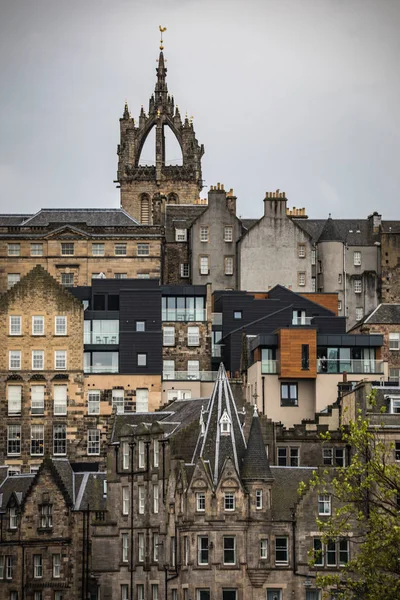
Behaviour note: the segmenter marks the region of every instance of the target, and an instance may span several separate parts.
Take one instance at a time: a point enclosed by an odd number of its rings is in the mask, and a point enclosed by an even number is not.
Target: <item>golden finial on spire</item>
[[[161,33],[160,48],[161,52],[164,48],[163,43],[163,33],[168,29],[165,27],[161,27],[163,26],[159,25],[159,29]]]

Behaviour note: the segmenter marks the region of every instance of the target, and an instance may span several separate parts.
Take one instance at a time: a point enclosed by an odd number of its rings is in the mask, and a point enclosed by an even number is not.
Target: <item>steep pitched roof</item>
[[[351,246],[360,246],[373,245],[375,241],[379,241],[379,235],[373,233],[370,223],[368,219],[332,219],[331,217],[327,219],[292,219],[297,225],[311,236],[313,243],[324,241],[340,241]]]
[[[397,304],[381,303],[378,307],[367,316],[365,318],[363,322],[370,324],[400,324],[400,305],[398,302]]]
[[[292,518],[291,514],[300,500],[298,492],[299,486],[301,482],[309,483],[315,469],[314,467],[278,467],[272,466],[271,470],[274,480],[272,496],[272,516],[274,520],[287,520]]]
[[[325,223],[324,227],[319,237],[319,242],[326,241],[338,241],[342,242],[342,237],[336,226],[335,222],[330,216]]]
[[[140,225],[137,221],[122,209],[90,208],[78,208],[74,209],[42,209],[22,223],[25,226],[47,226],[51,223],[63,223],[67,224],[78,223],[84,223],[88,226],[125,226]]]
[[[206,205],[181,205],[167,204],[165,211],[165,236],[167,242],[175,242],[175,229],[189,229],[198,217],[207,210],[208,206]]]
[[[241,477],[245,480],[271,480],[273,479],[265,449],[258,413],[256,408],[255,408],[252,420],[248,441],[241,468]]]
[[[204,436],[200,430],[198,447],[192,462],[196,461],[199,457],[209,462],[211,471],[213,475],[213,482],[216,486],[224,464],[227,458],[231,458],[238,473],[246,450],[246,444],[240,420],[225,369],[221,362],[217,378],[206,412],[208,416],[206,422]],[[225,418],[229,424],[229,433],[221,433],[221,423]]]
[[[24,474],[22,475],[17,475],[9,477],[6,477],[0,486],[0,511],[4,511],[13,493],[17,499],[19,504],[22,502],[32,483],[35,476],[34,474]]]

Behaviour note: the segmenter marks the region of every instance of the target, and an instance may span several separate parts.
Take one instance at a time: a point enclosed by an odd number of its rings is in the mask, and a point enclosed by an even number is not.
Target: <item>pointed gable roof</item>
[[[326,222],[324,227],[319,237],[319,242],[328,241],[338,241],[343,242],[343,237],[339,232],[333,219],[329,217]]]
[[[273,479],[265,449],[261,428],[260,421],[256,407],[255,407],[249,435],[247,448],[243,460],[241,470],[241,477],[245,480],[271,480]]]
[[[225,368],[221,362],[214,388],[207,409],[208,416],[204,436],[200,435],[197,447],[198,456],[193,459],[201,458],[209,463],[213,479],[213,484],[217,486],[226,459],[231,458],[238,473],[240,472],[240,467],[246,448],[246,444],[241,424],[232,392],[230,387]],[[222,424],[226,422],[226,414],[228,418],[227,432],[222,432]]]

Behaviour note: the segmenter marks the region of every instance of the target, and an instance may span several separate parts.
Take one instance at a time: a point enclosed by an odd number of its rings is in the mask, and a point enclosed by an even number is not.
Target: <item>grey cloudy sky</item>
[[[233,187],[238,197],[238,213],[253,218],[262,214],[264,191],[285,190],[291,206],[306,207],[309,217],[365,217],[374,210],[380,210],[386,218],[400,218],[399,204],[400,174],[400,0],[0,0],[0,199],[2,212],[33,212],[43,207],[118,207],[120,194],[113,183],[116,174],[119,121],[126,98],[135,118],[153,91],[159,37],[158,24],[167,26],[165,41],[169,89],[183,114],[194,115],[194,124],[199,143],[204,143],[203,176],[207,185],[223,182],[226,188]]]

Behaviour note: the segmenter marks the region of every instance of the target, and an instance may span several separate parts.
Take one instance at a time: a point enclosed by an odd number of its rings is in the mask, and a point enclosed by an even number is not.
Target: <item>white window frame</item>
[[[359,321],[363,319],[364,313],[363,308],[361,307],[357,307],[356,310],[356,321]]]
[[[53,427],[53,456],[65,456],[67,453],[67,439],[66,424],[55,424]]]
[[[353,280],[353,285],[354,293],[359,294],[363,293],[362,292],[362,280],[358,278]]]
[[[121,600],[129,600],[129,588],[128,584],[121,584]]]
[[[12,315],[9,318],[9,335],[12,336],[20,336],[22,333],[22,316]]]
[[[17,507],[12,505],[9,509],[9,528],[13,530],[17,529],[18,527],[18,514]]]
[[[32,336],[43,336],[45,333],[45,327],[44,316],[40,315],[34,315],[36,316],[32,316]]]
[[[299,243],[298,246],[298,258],[305,258],[306,256],[306,245],[303,243]]]
[[[198,326],[188,326],[188,346],[199,346],[200,344],[200,331]]]
[[[45,385],[35,385],[37,384],[31,386],[31,415],[44,415],[44,405],[45,389]]]
[[[256,510],[262,510],[263,506],[263,490],[261,489],[256,489]]]
[[[159,465],[159,440],[156,438],[155,437],[153,444],[153,466],[157,468]]]
[[[144,469],[145,467],[145,459],[146,451],[145,444],[143,440],[139,440],[138,445],[138,465],[139,469]]]
[[[61,415],[63,416],[67,414],[68,394],[68,390],[67,385],[54,385],[53,392],[53,415]]]
[[[139,532],[138,535],[138,562],[142,563],[145,559],[145,536],[143,532]]]
[[[283,535],[281,536],[276,536],[275,539],[275,565],[280,566],[288,565],[289,563],[289,548],[288,537]],[[278,560],[277,558],[277,554],[278,550],[280,552],[285,552],[286,554],[286,558],[282,560]],[[285,545],[282,545],[278,547],[278,540],[285,540]]]
[[[235,565],[237,561],[236,550],[236,536],[230,535],[226,535],[228,536],[223,536],[223,564],[226,565]],[[225,543],[229,538],[229,540],[233,539],[233,561],[227,561],[226,559],[225,552],[232,552],[232,548],[225,548]]]
[[[235,493],[233,492],[225,492],[224,495],[224,511],[227,512],[231,512],[235,511],[236,505],[236,500]]]
[[[124,272],[114,273],[114,278],[118,280],[123,279],[127,279],[128,277],[127,273]]]
[[[175,377],[175,361],[173,360],[163,360],[163,379],[166,380],[173,380]]]
[[[159,510],[159,487],[158,482],[154,484],[153,485],[153,512],[154,514],[158,514]]]
[[[228,242],[228,243],[233,241],[233,226],[225,226],[224,229],[224,242]]]
[[[122,499],[122,515],[129,515],[130,507],[130,493],[129,495],[130,490],[128,486],[123,486],[121,491]]]
[[[353,262],[354,266],[361,266],[361,251],[354,251],[353,256]]]
[[[164,326],[163,329],[163,346],[175,346],[175,327],[171,326]]]
[[[61,256],[74,256],[74,249],[75,251],[74,243],[72,242],[61,242]]]
[[[207,226],[200,226],[200,242],[201,242],[205,243],[209,241],[209,227]]]
[[[30,246],[30,256],[43,256],[43,243],[31,243]]]
[[[7,387],[7,397],[8,415],[11,416],[21,415],[22,399],[22,385],[12,385],[8,384]]]
[[[208,565],[209,563],[209,537],[206,535],[198,535],[197,538],[197,561],[198,565]],[[202,560],[203,556],[202,555],[203,551],[207,553],[207,560]],[[206,541],[206,546],[208,547],[203,547],[202,544],[203,541]]]
[[[67,351],[65,350],[55,350],[54,355],[54,369],[57,370],[66,370],[67,368]]]
[[[159,546],[159,534],[155,532],[153,534],[153,560],[154,562],[158,562],[159,558],[158,548]]]
[[[306,272],[298,272],[298,286],[303,287],[306,285]]]
[[[61,577],[61,554],[57,553],[56,553],[52,555],[52,574],[53,578],[57,578],[56,579]]]
[[[89,391],[88,392],[88,415],[99,415],[100,413],[100,402],[101,402],[100,398],[101,394],[100,395],[100,390],[91,390]]]
[[[30,452],[30,456],[44,456],[44,425],[40,424],[32,424],[31,426],[30,439],[31,437]],[[34,450],[33,446],[33,442],[39,443],[39,451],[32,451]]]
[[[188,375],[188,379],[192,379],[196,380],[200,379],[200,362],[197,360],[188,360],[187,366],[188,372],[187,370]]]
[[[10,350],[9,353],[9,369],[12,370],[20,370],[21,368],[21,351],[19,350]]]
[[[149,392],[148,388],[137,388],[136,391],[136,412],[139,413],[146,413],[148,412]]]
[[[331,507],[332,498],[330,494],[319,494],[318,497],[318,515],[323,516],[331,516],[331,512],[332,506]]]
[[[7,276],[7,289],[9,290],[16,284],[20,281],[20,274],[18,273],[8,273]]]
[[[180,276],[183,278],[189,278],[190,276],[190,267],[189,263],[181,263],[180,266]]]
[[[224,259],[224,274],[229,276],[234,274],[234,260],[233,256],[225,256]]]
[[[54,331],[54,335],[57,336],[66,336],[67,334],[67,316],[61,315],[57,315],[59,316],[55,316],[54,327],[55,327]]]
[[[125,243],[117,243],[115,244],[114,245],[114,255],[117,256],[127,256],[127,244]]]
[[[143,485],[139,485],[138,488],[138,514],[144,514],[145,512],[145,486]]]
[[[74,273],[61,273],[61,285],[65,287],[72,287],[74,286],[75,276],[74,278]]]
[[[175,230],[175,241],[180,242],[186,242],[187,240],[187,229],[177,228]]]
[[[115,410],[116,414],[124,414],[125,410],[124,395],[124,389],[112,389],[112,405],[113,411],[115,407]]]
[[[104,256],[105,254],[105,244],[103,243],[97,242],[99,243],[92,243],[92,256]]]
[[[123,563],[127,563],[129,559],[129,534],[125,532],[124,531],[121,535],[122,556],[122,561]]]
[[[10,256],[21,256],[21,247],[20,243],[8,243],[7,246],[7,255]]]
[[[45,365],[44,350],[32,350],[32,370],[44,370]]]
[[[34,554],[33,557],[33,565],[34,569],[33,574],[34,579],[39,579],[43,577],[43,563],[42,554]]]
[[[96,428],[92,428],[87,430],[87,456],[96,456],[100,455],[100,430]]]
[[[149,256],[150,254],[150,247],[148,243],[138,243],[137,246],[137,255],[140,256]]]
[[[205,492],[197,492],[196,495],[196,511],[199,512],[205,512],[206,498],[206,496]]]
[[[390,399],[390,414],[399,414],[400,412],[400,396],[391,396]]]
[[[389,350],[392,351],[399,351],[400,349],[400,332],[389,332]]]
[[[268,559],[268,538],[261,538],[260,541],[260,558],[261,560],[265,560]]]
[[[199,257],[199,265],[200,275],[208,275],[210,271],[210,269],[209,256],[204,256],[204,255]]]

